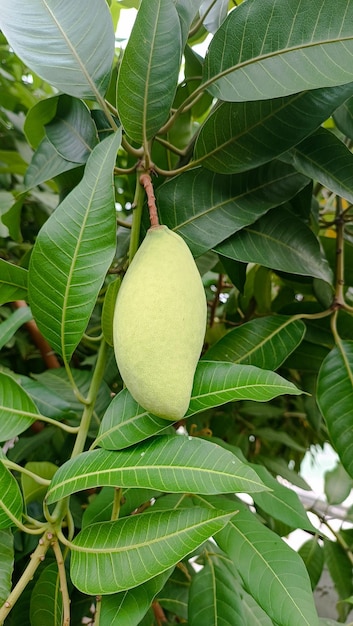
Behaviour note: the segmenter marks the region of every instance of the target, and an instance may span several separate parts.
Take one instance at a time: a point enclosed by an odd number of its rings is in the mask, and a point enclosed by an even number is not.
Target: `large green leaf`
[[[317,584],[319,581],[323,570],[324,564],[324,553],[323,549],[319,543],[317,537],[307,540],[300,548],[298,551],[299,554],[303,560],[307,569],[311,582],[312,589],[315,589]]]
[[[331,284],[332,280],[332,272],[321,252],[318,240],[308,226],[285,209],[274,210],[259,219],[256,223],[244,229],[216,247],[216,249],[220,254],[240,261],[258,263],[266,267],[290,273],[319,278]]]
[[[41,573],[35,585],[31,595],[30,608],[30,616],[32,624],[38,626],[48,626],[48,620],[51,626],[62,626],[62,617],[63,607],[57,563],[55,562],[48,565]]]
[[[243,581],[245,589],[253,596],[256,601],[274,621],[282,626],[318,626],[318,619],[313,599],[309,578],[303,562],[296,552],[292,549],[274,533],[263,525],[243,504],[238,513],[216,537],[217,543],[232,559]],[[223,498],[208,499],[215,506],[222,506]]]
[[[189,626],[232,626],[247,626],[243,610],[242,602],[242,598],[236,587],[236,580],[230,569],[222,561],[217,562],[211,558],[208,558],[203,568],[193,577],[190,588],[190,593],[188,619]]]
[[[2,259],[0,259],[0,305],[19,299],[23,299],[27,297],[27,291],[28,271],[21,267],[13,264]]]
[[[15,333],[21,326],[27,322],[32,319],[32,314],[30,309],[26,306],[21,307],[12,313],[5,321],[1,322],[0,327],[0,349],[12,338]]]
[[[173,102],[177,84],[182,51],[181,30],[181,23],[173,0],[142,0],[128,43],[125,50],[119,73],[117,91],[117,101],[119,114],[126,132],[134,140],[139,143],[150,140],[158,131],[167,119]]]
[[[163,587],[170,576],[171,570],[167,570],[142,584],[126,591],[102,597],[102,603],[100,615],[100,621],[103,626],[121,626],[122,623],[125,626],[137,626],[148,610],[155,596]]]
[[[277,157],[309,135],[346,99],[352,94],[353,84],[344,86],[304,92],[285,97],[255,102],[223,103],[207,118],[199,133],[195,148],[195,158],[201,161],[202,165],[214,171],[228,174],[252,169]]]
[[[4,373],[0,372],[0,442],[8,440],[18,435],[26,430],[38,418],[39,414],[36,406],[30,397],[12,377]]]
[[[0,482],[1,486],[0,503],[0,527],[1,529],[16,525],[9,515],[22,522],[22,516],[23,502],[19,486],[16,480],[9,470],[5,466],[0,459]]]
[[[80,100],[67,95],[61,95],[58,100],[55,117],[45,127],[47,137],[57,151],[64,159],[78,163],[85,163],[92,150],[98,141],[98,135],[97,130],[86,104]]]
[[[259,367],[265,369],[276,370],[290,354],[300,343],[305,333],[305,326],[303,322],[284,315],[269,316],[250,321],[232,330],[225,335],[205,353],[204,359],[212,360],[230,361],[234,363],[242,363]]]
[[[34,0],[29,4],[25,4],[20,0],[2,0],[0,27],[14,51],[31,69],[60,91],[81,98],[89,98],[104,94],[107,87],[114,55],[114,30],[109,10],[105,0],[86,0],[84,12],[80,3],[73,3],[69,0]]]
[[[233,176],[212,173],[202,168],[196,168],[171,179],[157,189],[156,193],[161,221],[180,234],[186,241],[195,256],[199,256],[242,228],[252,223],[270,209],[290,199],[307,184],[307,178],[300,175],[291,167],[285,166],[277,160],[254,170]]]
[[[79,167],[78,163],[72,162],[65,159],[59,154],[47,137],[45,137],[40,143],[33,155],[32,159],[25,174],[24,181],[27,188],[32,188],[41,184],[63,173]]]
[[[332,443],[338,454],[343,465],[351,477],[353,477],[353,341],[341,341],[339,346],[335,347],[325,358],[319,372],[317,388],[317,401],[320,409],[325,419]]]
[[[185,509],[146,513],[125,518],[117,521],[94,524],[81,531],[74,539],[71,560],[71,579],[78,589],[87,594],[109,594],[130,589],[147,581],[170,568],[200,545],[208,538],[221,529],[234,515],[234,511],[226,513],[219,510],[212,510],[200,507],[194,507]]]
[[[57,472],[52,481],[48,494],[48,502],[51,503],[76,491],[98,486],[141,487],[175,493],[199,493],[212,494],[219,493],[260,491],[266,488],[258,478],[256,472],[230,452],[213,443],[201,439],[175,435],[173,436],[160,436],[153,440],[130,449],[119,451],[96,450],[83,453],[65,463]]]
[[[0,573],[0,606],[4,603],[10,593],[12,585],[12,575],[14,559],[14,536],[11,529],[2,529],[0,532],[0,560],[1,564]]]
[[[333,133],[322,127],[315,132],[295,147],[287,154],[283,155],[284,160],[288,158],[293,166],[303,174],[316,180],[336,194],[345,198],[350,202],[353,202],[353,155],[343,142],[338,139]]]
[[[222,100],[237,101],[262,100],[299,92],[305,90],[347,83],[353,79],[353,69],[351,65],[351,57],[353,53],[353,32],[351,26],[353,19],[353,0],[337,0],[334,4],[329,0],[313,0],[309,3],[305,0],[269,0],[263,4],[255,0],[248,0],[231,12],[214,37],[209,48],[205,65],[204,82],[213,95]]]
[[[248,365],[241,365],[228,362],[202,360],[198,365],[196,370],[190,404],[186,418],[204,410],[213,408],[227,402],[247,399],[258,401],[265,401],[282,394],[298,394],[302,393],[294,385],[272,372]],[[164,430],[167,426],[166,421],[148,413],[133,399],[127,390],[123,390],[112,401],[103,418],[95,445],[110,449],[121,449],[145,439]]]
[[[31,257],[29,275],[29,293],[32,312],[42,333],[57,352],[69,360],[85,330],[107,271],[114,255],[116,246],[114,193],[112,183],[112,173],[122,133],[118,132],[96,146],[87,163],[83,179],[79,184],[63,201],[40,230]],[[95,246],[91,247],[94,239]]]
[[[336,541],[325,539],[324,542],[324,548],[325,562],[329,571],[340,600],[344,602],[338,602],[337,607],[341,623],[346,621],[345,620],[351,607],[350,605],[344,603],[345,600],[351,597],[353,593],[352,570],[352,564],[346,550]]]

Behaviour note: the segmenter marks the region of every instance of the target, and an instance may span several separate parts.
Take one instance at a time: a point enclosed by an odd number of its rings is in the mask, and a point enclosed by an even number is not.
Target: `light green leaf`
[[[57,95],[52,96],[43,100],[39,100],[28,112],[24,124],[24,132],[28,142],[34,149],[36,149],[45,136],[45,125],[51,121],[54,117],[56,112],[59,96]]]
[[[115,253],[116,241],[115,227],[116,223],[112,175],[117,150],[120,144],[121,132],[117,132],[96,146],[87,163],[83,179],[79,184],[63,201],[40,230],[31,257],[29,275],[29,293],[32,312],[41,331],[54,349],[68,360],[77,346],[85,330],[107,271]],[[92,238],[97,242],[92,249]]]
[[[92,150],[98,141],[97,130],[86,104],[81,100],[65,95],[60,95],[58,101],[55,117],[45,126],[46,135],[49,140],[61,157],[69,161],[79,163],[85,163]]]
[[[79,167],[79,164],[74,162],[69,161],[60,156],[46,136],[41,142],[33,155],[32,159],[25,174],[24,181],[27,189],[29,189],[39,185],[63,173]]]
[[[333,117],[335,123],[339,130],[345,135],[350,138],[353,138],[353,98],[350,98],[346,101],[334,112]]]
[[[38,626],[48,626],[48,622],[53,626],[62,626],[62,619],[63,607],[57,563],[55,562],[48,565],[41,573],[35,585],[31,595],[30,606],[30,614],[31,624]]]
[[[353,592],[352,573],[352,565],[345,549],[335,541],[331,541],[325,538],[324,543],[324,550],[325,562],[329,571],[339,598],[339,599],[343,601],[351,596]],[[340,601],[337,605],[340,621],[344,623],[351,608],[350,605]]]
[[[47,489],[45,485],[38,483],[35,479],[28,475],[23,473],[21,476],[21,485],[25,503],[27,506],[30,502],[43,500],[44,496],[46,495]],[[59,466],[47,461],[32,461],[25,464],[25,469],[42,478],[49,480],[51,480],[55,474]]]
[[[167,119],[173,102],[178,80],[181,57],[181,26],[178,14],[173,0],[142,0],[128,43],[125,50],[119,73],[117,89],[117,101],[119,114],[126,133],[134,140],[139,143],[150,140],[158,131]]]
[[[208,350],[203,358],[210,360],[230,361],[234,363],[242,363],[270,370],[276,370],[293,350],[299,345],[305,333],[305,326],[303,322],[287,316],[278,315],[265,317],[250,321],[230,331]]]
[[[332,280],[332,272],[326,260],[322,255],[318,240],[308,226],[285,209],[272,211],[258,220],[255,224],[244,229],[216,247],[217,251],[222,255],[245,262],[257,263],[276,270],[319,278],[331,284]]]
[[[37,408],[31,398],[11,376],[0,372],[0,443],[9,440],[23,432],[37,419],[39,414]]]
[[[114,30],[108,6],[105,0],[86,0],[84,12],[80,3],[40,0],[33,0],[30,4],[25,4],[20,0],[3,0],[0,21],[0,27],[15,53],[33,70],[41,77],[60,91],[81,98],[91,98],[104,94],[107,87],[114,55]]]
[[[340,504],[349,496],[353,486],[353,480],[347,473],[341,463],[337,463],[337,465],[331,470],[326,471],[324,475],[324,490],[327,501],[330,505],[336,504]]]
[[[100,618],[101,625],[118,626],[137,626],[148,610],[151,605],[154,598],[164,586],[170,575],[172,570],[169,569],[144,583],[127,591],[105,596],[102,599]]]
[[[202,168],[196,168],[171,179],[159,187],[156,194],[161,220],[184,238],[194,255],[199,256],[244,227],[252,223],[270,209],[290,199],[307,184],[307,178],[299,174],[291,167],[277,161],[274,161],[257,169],[233,176],[216,174]]]
[[[1,486],[0,503],[0,529],[11,527],[16,525],[11,517],[22,522],[23,499],[18,484],[16,480],[9,470],[5,467],[4,463],[0,459],[0,482]]]
[[[146,513],[125,518],[117,521],[94,524],[81,531],[74,539],[71,560],[71,577],[73,582],[80,591],[89,595],[108,594],[126,590],[137,586],[164,572],[189,554],[211,536],[222,528],[234,516],[234,511],[229,513],[197,507],[184,509]]]
[[[190,27],[192,23],[203,0],[173,0],[180,19],[183,43],[182,48],[184,48],[185,43],[188,38]]]
[[[236,581],[229,568],[222,562],[217,563],[212,558],[208,558],[203,568],[193,577],[190,588],[188,620],[189,626],[232,626],[247,626],[242,605],[242,599],[236,587]]]
[[[263,100],[306,90],[343,84],[353,80],[353,71],[351,65],[351,57],[353,53],[353,36],[351,26],[353,19],[353,2],[349,0],[337,0],[333,6],[331,0],[311,0],[310,5],[304,0],[270,0],[259,5],[257,0],[248,0],[231,12],[212,40],[206,59],[204,78],[205,84],[213,95],[221,100],[236,101]]]
[[[316,538],[312,538],[314,539],[310,539],[303,544],[298,551],[298,553],[303,560],[307,569],[311,582],[312,589],[315,589],[317,584],[319,581],[323,570],[324,562],[324,551]]]
[[[353,363],[353,341],[341,341],[339,346],[335,347],[325,358],[319,372],[317,387],[317,402],[321,412],[325,419],[332,443],[337,452],[344,467],[353,479]]]
[[[344,143],[337,138],[334,134],[324,128],[320,128],[306,139],[300,143],[287,154],[283,155],[284,161],[288,158],[293,167],[305,175],[316,180],[336,194],[345,198],[350,202],[353,202],[353,155]]]
[[[251,595],[242,590],[243,610],[246,624],[251,624],[251,626],[273,626],[273,622],[263,610],[257,603]]]
[[[21,326],[27,322],[32,319],[32,315],[31,310],[26,306],[19,308],[10,315],[7,319],[0,323],[0,349],[12,338],[15,333]]]
[[[201,439],[175,435],[173,436],[160,436],[153,440],[123,451],[96,450],[83,453],[65,463],[54,476],[48,494],[48,504],[77,491],[98,486],[141,487],[175,493],[219,493],[260,491],[265,488],[254,470],[240,461],[230,452],[213,443]]]
[[[14,560],[14,536],[11,529],[0,529],[0,560],[1,564],[0,575],[0,605],[2,605],[7,599],[10,593],[12,585],[12,576]]]
[[[274,533],[257,520],[255,516],[242,505],[238,513],[223,530],[218,533],[215,539],[224,552],[230,556],[242,579],[245,588],[268,615],[272,619],[283,626],[318,626],[318,619],[313,599],[309,578],[303,562],[296,552],[292,549]],[[213,505],[222,506],[223,499],[216,498],[211,500],[207,498]]]
[[[25,299],[27,296],[27,289],[28,271],[21,267],[13,264],[2,259],[0,259],[0,305],[19,299]]]

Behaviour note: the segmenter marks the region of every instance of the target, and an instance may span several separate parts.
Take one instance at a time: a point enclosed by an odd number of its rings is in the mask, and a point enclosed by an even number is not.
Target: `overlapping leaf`
[[[62,622],[63,605],[58,572],[58,567],[56,562],[48,565],[41,573],[35,585],[31,595],[30,612],[31,623],[37,626],[47,626],[49,619],[51,626],[61,626]]]
[[[216,247],[217,251],[224,256],[246,262],[258,263],[264,266],[290,273],[319,278],[331,284],[332,280],[332,272],[326,260],[322,255],[318,241],[314,234],[306,224],[285,209],[273,211],[259,219],[256,223],[244,229]]]
[[[303,322],[286,316],[279,315],[265,317],[250,321],[230,331],[208,350],[204,358],[210,360],[230,361],[234,363],[242,363],[256,366],[265,369],[276,370],[290,354],[300,343],[305,333],[305,326]]]
[[[231,176],[212,173],[202,168],[196,168],[173,178],[158,189],[157,198],[161,221],[180,234],[186,241],[195,256],[199,256],[242,228],[252,223],[270,209],[290,199],[307,184],[307,178],[299,174],[292,168],[276,161],[247,173]]]
[[[207,119],[200,130],[195,147],[195,158],[204,166],[213,171],[229,174],[249,170],[268,162],[294,146],[313,132],[346,99],[353,93],[353,83],[344,86],[304,92],[285,97],[255,102],[235,103],[221,103]]]
[[[208,538],[221,529],[234,516],[234,511],[225,513],[216,509],[212,510],[200,507],[147,513],[121,519],[117,521],[94,524],[81,531],[74,540],[71,561],[71,579],[79,590],[90,595],[115,593],[135,587],[164,572],[194,550]]]
[[[0,442],[8,440],[18,435],[30,427],[33,422],[38,418],[39,414],[36,406],[30,397],[12,377],[0,372]]]
[[[353,341],[342,341],[339,346],[334,348],[326,357],[323,362],[319,373],[317,391],[317,402],[326,422],[330,437],[343,465],[352,478],[353,476]]]
[[[15,525],[13,518],[20,521],[22,520],[22,515],[23,503],[21,493],[18,484],[16,480],[9,470],[5,467],[4,463],[0,459],[0,482],[1,486],[0,503],[0,528],[2,529],[10,527]]]
[[[26,307],[21,307],[12,313],[5,321],[1,322],[0,327],[0,349],[12,338],[15,333],[21,326],[27,322],[32,319],[32,314],[30,308],[25,306]]]
[[[25,174],[24,181],[27,188],[32,188],[45,182],[59,175],[79,167],[78,163],[72,162],[65,159],[58,153],[47,137],[45,137],[41,142],[33,155],[32,159]]]
[[[98,141],[97,130],[92,118],[89,110],[82,100],[65,95],[60,95],[57,105],[56,115],[46,126],[46,133],[47,137],[54,147],[57,152],[66,160],[78,163],[85,163],[90,153]]]
[[[353,52],[353,35],[351,27],[353,19],[353,0],[337,0],[334,5],[328,0],[311,0],[310,5],[304,0],[270,0],[260,5],[256,0],[251,0],[243,3],[231,12],[212,40],[206,59],[204,78],[205,84],[214,96],[222,100],[235,101],[263,100],[311,89],[344,84],[353,80],[353,71],[351,63]]]
[[[142,0],[128,43],[125,50],[118,77],[117,100],[119,115],[125,130],[132,139],[139,143],[150,140],[158,131],[167,119],[173,102],[178,80],[182,49],[181,24],[174,0]]]
[[[108,6],[104,0],[86,0],[84,12],[80,3],[52,2],[45,0],[34,0],[29,4],[25,4],[20,0],[2,0],[0,26],[9,43],[18,56],[35,72],[60,91],[81,98],[93,98],[97,95],[104,95],[109,80],[114,54],[114,30]]]
[[[58,353],[69,359],[80,340],[86,328],[98,294],[114,254],[116,245],[114,196],[112,182],[112,172],[122,133],[118,132],[96,146],[88,161],[82,181],[64,200],[43,226],[37,238],[31,257],[29,280],[29,293],[32,312],[40,329],[51,345]]]
[[[12,584],[12,577],[14,558],[14,536],[11,529],[0,529],[0,560],[1,564],[0,575],[0,604],[2,605],[6,600],[10,593]]]
[[[219,493],[260,491],[266,488],[258,478],[256,472],[238,459],[230,452],[206,440],[181,436],[159,436],[154,440],[120,452],[101,450],[85,452],[64,464],[53,478],[48,494],[48,502],[51,503],[76,491],[98,486],[141,487],[175,493],[201,493],[210,494]]]
[[[28,271],[21,267],[8,262],[3,259],[0,259],[0,305],[19,299],[23,299],[27,297],[27,291]]]

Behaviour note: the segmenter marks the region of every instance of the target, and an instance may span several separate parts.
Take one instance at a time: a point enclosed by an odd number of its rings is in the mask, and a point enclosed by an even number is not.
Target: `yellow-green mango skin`
[[[134,257],[122,282],[115,305],[113,325],[114,348],[118,367],[124,383],[135,400],[144,408],[155,415],[174,421],[182,418],[188,409],[196,366],[202,349],[207,321],[207,304],[201,278],[189,248],[181,237],[164,226],[157,226],[149,229],[144,240]]]

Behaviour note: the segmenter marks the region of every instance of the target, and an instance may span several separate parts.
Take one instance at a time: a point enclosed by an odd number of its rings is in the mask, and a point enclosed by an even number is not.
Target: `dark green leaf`
[[[35,72],[60,91],[81,98],[91,98],[104,94],[109,80],[114,54],[114,31],[109,9],[105,0],[86,0],[84,12],[80,4],[51,3],[46,0],[33,0],[30,5],[25,5],[19,0],[3,0],[0,21],[0,26],[8,41],[18,56]]]
[[[12,338],[15,333],[21,326],[27,322],[32,319],[32,314],[30,309],[26,306],[21,307],[15,311],[4,321],[0,325],[0,349]]]
[[[308,572],[311,582],[312,589],[314,589],[319,581],[323,570],[324,562],[324,552],[322,548],[318,543],[317,539],[313,538],[305,542],[300,548],[298,552],[304,562]]]
[[[230,239],[215,248],[222,255],[242,261],[257,263],[273,269],[305,276],[313,276],[321,279],[331,284],[332,279],[332,272],[326,260],[322,255],[318,241],[313,232],[300,220],[284,209],[272,211],[261,218],[254,224],[233,235]]]
[[[309,5],[305,0],[270,0],[260,5],[257,0],[248,0],[231,12],[226,20],[213,38],[206,59],[204,80],[212,95],[222,100],[238,101],[262,100],[299,92],[304,90],[343,84],[353,80],[353,72],[350,62],[353,49],[353,37],[351,27],[353,19],[353,4],[351,0],[337,0],[333,6],[330,0],[312,0]]]
[[[45,127],[47,137],[61,157],[69,161],[81,164],[86,162],[92,150],[98,141],[97,130],[91,116],[88,108],[82,100],[65,95],[61,95],[58,100],[56,114],[54,118]]]
[[[107,522],[86,527],[74,538],[71,561],[71,577],[75,585],[82,591],[89,594],[109,594],[135,587],[164,572],[190,553],[225,525],[234,514],[234,510],[230,513],[198,507],[157,512],[150,512],[125,518],[114,522]]]
[[[1,486],[0,505],[0,527],[1,529],[16,525],[13,518],[21,522],[22,518],[23,502],[20,490],[16,480],[9,470],[5,467],[4,463],[0,459],[0,482]]]
[[[286,316],[277,316],[265,317],[250,321],[236,328],[225,335],[207,351],[204,357],[207,360],[213,360],[230,361],[234,363],[242,363],[259,367],[265,369],[276,370],[293,350],[299,345],[305,333],[305,326],[303,322]]]
[[[48,494],[48,503],[53,502],[76,491],[99,486],[141,487],[175,493],[209,493],[250,492],[266,489],[253,469],[237,459],[233,454],[210,442],[201,439],[175,435],[173,436],[160,436],[152,441],[119,452],[103,450],[97,450],[86,452],[70,460],[59,469],[52,481]]]
[[[39,145],[33,156],[25,175],[24,181],[27,188],[31,188],[39,185],[63,173],[78,167],[79,164],[67,160],[60,156],[46,136]]]
[[[96,146],[88,160],[83,180],[64,200],[43,226],[37,238],[31,257],[29,275],[29,292],[32,312],[41,331],[55,350],[69,360],[85,330],[94,306],[97,296],[114,255],[116,245],[114,196],[112,184],[112,173],[122,133],[118,132]],[[96,243],[92,250],[92,238]]]
[[[331,470],[325,472],[324,477],[324,490],[327,501],[330,505],[337,504],[341,504],[349,496],[353,486],[353,480],[347,473],[341,463],[337,463],[336,467]]]
[[[119,116],[126,132],[134,140],[139,143],[149,140],[155,135],[167,119],[174,99],[178,78],[182,49],[180,20],[173,0],[142,0],[122,61],[119,74],[117,90],[117,97]]]
[[[53,97],[38,101],[28,112],[24,124],[24,131],[29,144],[35,149],[37,148],[45,136],[45,125],[53,119],[55,115],[59,96],[55,95]]]
[[[330,437],[344,467],[352,478],[353,476],[353,392],[353,341],[341,341],[339,346],[335,347],[326,357],[323,362],[319,374],[317,388],[317,402],[326,422]]]
[[[353,98],[350,98],[345,102],[334,112],[333,117],[336,125],[343,134],[352,139],[353,137]]]
[[[61,626],[62,622],[62,614],[63,610],[62,595],[60,589],[60,584],[57,564],[54,562],[47,566],[41,573],[35,585],[31,595],[30,612],[31,624],[38,626],[48,626],[48,620],[51,626]]]
[[[12,377],[0,372],[0,442],[8,440],[18,435],[30,427],[32,423],[36,420],[39,414],[37,408],[30,397]]]
[[[14,541],[11,529],[2,529],[0,532],[0,560],[1,564],[0,575],[0,604],[2,605],[7,599],[10,593],[12,585],[12,575],[14,559],[14,547],[13,545]]]
[[[27,297],[27,290],[28,272],[24,268],[15,265],[0,258],[0,287],[1,285],[0,294],[0,305],[19,299],[23,299]]]
[[[331,541],[325,538],[324,547],[325,562],[329,571],[340,600],[343,601],[351,596],[353,592],[352,573],[352,565],[346,551],[335,541]],[[343,602],[337,604],[337,608],[340,615],[340,621],[344,622],[350,610],[350,605]]]
[[[240,175],[229,176],[211,173],[203,168],[191,170],[173,178],[159,188],[156,194],[160,212],[161,221],[180,234],[185,240],[195,256],[199,256],[245,226],[251,224],[270,209],[281,204],[292,197],[307,184],[307,179],[293,169],[280,162],[273,162],[251,172]]]

